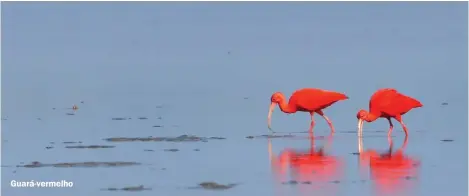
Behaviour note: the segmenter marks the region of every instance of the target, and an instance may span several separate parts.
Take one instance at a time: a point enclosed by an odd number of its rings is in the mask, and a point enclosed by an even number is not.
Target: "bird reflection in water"
[[[278,157],[272,151],[272,144],[270,138],[268,141],[268,146],[269,158],[271,162],[271,167],[277,184],[290,184],[299,188],[300,192],[310,195],[313,188],[316,193],[324,191],[328,193],[325,195],[334,195],[335,185],[341,182],[339,178],[342,170],[341,169],[342,163],[337,157],[329,155],[324,150],[328,149],[332,143],[333,133],[326,137],[309,137],[311,147],[307,151],[287,148],[282,151]],[[324,147],[317,149],[314,144],[316,140],[320,139],[321,138],[326,139]],[[287,176],[289,171],[291,178]]]
[[[370,177],[374,184],[378,195],[382,196],[387,195],[413,195],[410,193],[405,193],[410,190],[410,188],[414,181],[418,175],[418,169],[420,165],[420,161],[405,154],[404,152],[408,142],[408,138],[406,135],[403,144],[400,148],[393,152],[393,139],[388,136],[389,150],[386,152],[381,154],[376,152],[376,150],[370,149],[365,151],[363,145],[363,138],[358,136],[359,144],[359,158],[362,171],[362,175],[365,171],[368,167],[370,171]]]

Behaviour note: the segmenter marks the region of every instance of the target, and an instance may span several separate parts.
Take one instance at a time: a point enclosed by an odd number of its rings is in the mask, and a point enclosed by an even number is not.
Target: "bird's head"
[[[269,108],[268,119],[268,127],[272,132],[271,125],[271,116],[275,107],[275,105],[280,103],[285,99],[284,95],[280,92],[276,92],[272,94],[271,99],[271,103]]]
[[[365,119],[368,114],[368,112],[362,109],[359,111],[358,111],[357,115],[356,115],[358,120],[362,119],[363,121]]]
[[[274,92],[276,93],[272,94],[271,99],[271,103],[275,103],[277,104],[281,102],[284,98],[284,95],[280,92]]]

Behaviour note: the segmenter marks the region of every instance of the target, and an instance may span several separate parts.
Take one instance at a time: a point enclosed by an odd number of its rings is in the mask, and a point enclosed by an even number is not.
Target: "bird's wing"
[[[380,93],[375,96],[373,101],[370,101],[370,110],[375,110],[373,111],[379,110],[379,112],[384,112],[385,110],[387,114],[392,115],[396,115],[401,113],[407,111],[413,107],[414,105],[411,103],[414,99],[407,96],[401,93],[394,89],[384,89]]]
[[[394,100],[398,97],[400,93],[397,92],[397,90],[390,88],[384,88],[386,89],[381,89],[374,93],[371,98],[369,104],[370,112],[375,113],[380,113],[383,111],[387,110],[394,105]]]

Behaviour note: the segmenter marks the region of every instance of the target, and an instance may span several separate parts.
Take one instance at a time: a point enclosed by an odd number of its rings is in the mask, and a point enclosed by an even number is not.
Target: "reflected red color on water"
[[[392,151],[393,145],[393,141],[391,137],[388,137],[389,149],[386,153],[377,153],[376,150],[371,149],[367,150],[363,150],[363,142],[361,137],[359,137],[359,148],[360,156],[359,154],[361,169],[369,168],[370,172],[370,177],[374,184],[378,195],[401,195],[410,190],[411,186],[418,175],[418,170],[420,165],[420,161],[405,154],[404,152],[408,142],[408,137],[406,137],[401,147],[394,152]]]
[[[298,150],[289,148],[285,149],[277,156],[273,155],[271,147],[271,142],[269,139],[269,156],[271,164],[276,180],[276,184],[287,183],[290,181],[295,181],[299,184],[301,192],[307,193],[305,189],[311,189],[311,187],[315,189],[321,189],[333,184],[331,181],[340,181],[343,163],[336,157],[327,154],[324,149],[329,147],[332,142],[332,134],[327,137],[327,138],[325,147],[316,149],[314,144],[315,140],[313,137],[310,137],[311,147],[307,150]],[[290,177],[289,179],[288,173],[290,173]]]

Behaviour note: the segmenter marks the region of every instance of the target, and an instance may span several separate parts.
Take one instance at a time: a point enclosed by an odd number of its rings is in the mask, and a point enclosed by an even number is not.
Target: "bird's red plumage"
[[[306,88],[295,91],[290,98],[288,103],[291,107],[295,107],[299,111],[314,111],[326,108],[338,101],[348,99],[348,97],[344,94],[337,92],[319,89],[311,88]]]
[[[396,90],[391,88],[384,88],[386,89],[381,89],[377,91],[373,94],[369,103],[370,113],[381,116],[391,116],[402,115],[414,108],[422,107],[423,105],[417,100],[411,97],[404,95],[400,93]]]

